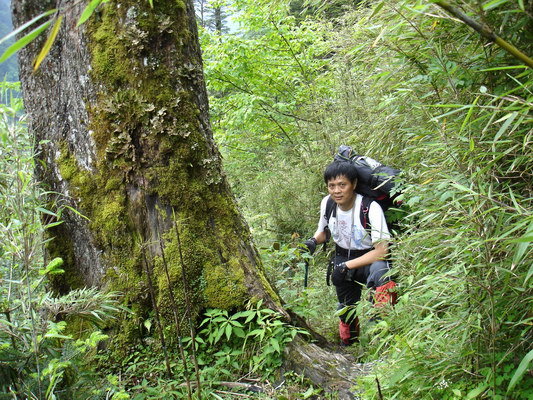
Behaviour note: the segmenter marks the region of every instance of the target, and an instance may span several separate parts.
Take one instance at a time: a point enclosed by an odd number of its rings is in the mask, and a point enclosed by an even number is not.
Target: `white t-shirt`
[[[333,239],[337,245],[345,249],[363,250],[372,248],[374,243],[384,240],[390,239],[390,235],[382,208],[377,202],[373,201],[370,205],[368,215],[369,222],[371,229],[370,233],[364,230],[361,224],[360,216],[362,196],[356,193],[355,203],[354,207],[347,211],[343,211],[337,205],[336,218],[332,214],[328,222],[325,217],[326,206],[329,196],[324,197],[321,203],[318,230],[320,232],[324,231],[325,225],[329,227]]]

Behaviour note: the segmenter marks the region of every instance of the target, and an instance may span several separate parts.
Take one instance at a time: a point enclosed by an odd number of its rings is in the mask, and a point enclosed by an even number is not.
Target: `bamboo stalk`
[[[176,301],[173,292],[170,278],[168,270],[168,265],[166,261],[164,250],[163,242],[158,229],[159,242],[165,274],[167,279],[167,284],[172,307],[173,311],[174,319],[178,336],[178,344],[179,348],[180,356],[182,360],[186,382],[188,397],[189,400],[193,399],[192,398],[192,394],[191,383],[189,378],[188,367],[184,350],[181,335],[181,326],[178,315],[178,309]]]
[[[160,335],[161,344],[163,349],[165,361],[167,372],[169,378],[172,376],[166,343],[160,319],[160,314],[155,295],[152,279],[152,271],[147,260],[145,252],[145,248],[143,244],[141,244],[141,251],[144,265],[146,270],[148,286],[152,303],[155,313],[156,325]]]
[[[193,325],[190,298],[190,287],[185,274],[185,267],[178,224],[174,210],[173,211],[174,227],[175,229],[178,247],[181,266],[183,286],[184,290],[184,295],[186,307],[186,315],[188,319],[192,344],[191,349],[193,361],[195,369],[198,398],[201,398],[201,390],[200,373],[199,366],[197,360],[196,353],[196,349],[195,330]]]
[[[487,26],[479,23],[468,16],[460,10],[454,7],[446,1],[435,1],[434,3],[442,8],[452,15],[457,18],[480,34],[483,37],[493,42],[513,56],[521,61],[529,67],[533,69],[533,60],[514,46],[497,35]]]

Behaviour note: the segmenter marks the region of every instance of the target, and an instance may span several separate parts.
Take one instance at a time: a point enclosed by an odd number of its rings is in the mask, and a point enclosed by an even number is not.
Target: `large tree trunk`
[[[53,198],[56,206],[68,205],[80,211],[87,219],[69,211],[63,213],[64,223],[53,230],[54,240],[48,248],[51,255],[64,257],[66,273],[54,283],[57,290],[64,292],[76,287],[99,286],[127,293],[128,300],[134,303],[146,298],[143,274],[143,258],[154,264],[156,275],[162,275],[163,255],[170,270],[171,287],[181,291],[181,253],[188,280],[194,289],[196,308],[211,307],[231,308],[239,307],[252,296],[264,299],[269,306],[279,308],[279,299],[266,280],[251,240],[249,230],[240,215],[221,170],[221,159],[213,141],[208,119],[207,100],[193,9],[191,4],[173,0],[155,2],[155,10],[150,9],[147,1],[120,1],[107,3],[86,25],[76,28],[76,23],[85,2],[63,1],[65,20],[56,44],[38,72],[32,73],[33,60],[44,38],[20,53],[21,80],[30,129],[37,139],[40,162],[37,169],[39,179],[59,194]],[[54,1],[21,0],[14,3],[14,16],[17,25],[54,6]],[[157,293],[166,293],[169,283],[160,278]],[[178,245],[174,219],[181,237]],[[164,241],[165,254],[161,251],[160,238]],[[159,301],[164,302],[165,296],[159,295]]]
[[[50,199],[50,208],[69,206],[79,211],[83,216],[64,207],[63,222],[49,233],[55,238],[48,246],[49,255],[65,259],[65,274],[54,281],[54,287],[60,293],[84,286],[96,286],[124,293],[126,302],[135,312],[135,317],[122,322],[121,333],[126,341],[135,330],[133,320],[143,320],[152,309],[145,263],[153,267],[155,291],[159,308],[164,316],[170,317],[169,290],[175,291],[181,313],[186,308],[182,269],[192,290],[188,292],[196,316],[205,307],[230,309],[241,308],[248,299],[263,299],[266,305],[283,313],[281,301],[266,278],[246,225],[238,210],[221,169],[221,158],[214,144],[209,124],[207,100],[192,1],[158,0],[150,10],[148,1],[132,0],[111,1],[100,8],[87,24],[75,27],[85,2],[59,1],[66,17],[57,40],[38,72],[32,73],[33,61],[45,38],[36,41],[19,53],[20,74],[30,131],[35,135],[39,159],[37,176],[54,194]],[[54,0],[18,0],[13,3],[15,27],[58,4]],[[163,271],[169,268],[170,283]]]

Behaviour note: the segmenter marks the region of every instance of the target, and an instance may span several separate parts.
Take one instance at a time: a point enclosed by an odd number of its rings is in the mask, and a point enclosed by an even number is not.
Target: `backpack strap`
[[[361,203],[360,216],[360,221],[363,228],[363,229],[367,230],[371,227],[369,219],[369,210],[371,203],[375,200],[367,196],[363,196]]]
[[[360,221],[363,229],[367,230],[371,228],[369,218],[369,210],[370,206],[374,199],[368,196],[363,196],[362,198],[360,212]],[[336,204],[332,198],[328,197],[326,208],[324,216],[328,223],[331,216],[336,217]],[[326,225],[325,229],[327,237],[327,241],[329,241],[330,234],[328,226]]]
[[[325,217],[328,223],[331,216],[336,217],[336,204],[334,200],[329,196],[326,204],[326,208],[324,217]]]
[[[332,215],[336,218],[336,204],[334,200],[333,200],[330,195],[327,200],[325,213],[324,216],[325,220],[326,218],[326,223],[329,223],[329,220]],[[326,240],[324,243],[324,250],[326,247],[327,243],[328,243],[331,236],[331,232],[327,224],[324,229],[324,231],[326,234]]]

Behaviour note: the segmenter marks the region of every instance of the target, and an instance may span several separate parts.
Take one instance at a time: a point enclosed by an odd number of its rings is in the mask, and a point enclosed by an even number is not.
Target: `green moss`
[[[223,264],[209,265],[205,265],[204,271],[206,284],[205,290],[206,302],[207,307],[223,309],[238,309],[242,307],[248,297],[246,289],[244,285],[244,274],[239,258],[231,258],[227,263]]]

